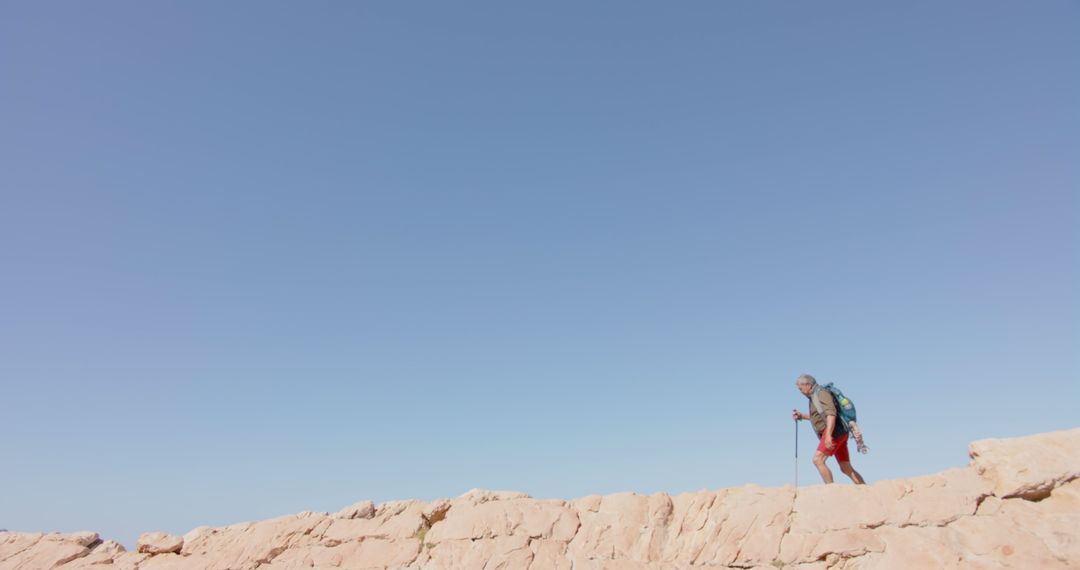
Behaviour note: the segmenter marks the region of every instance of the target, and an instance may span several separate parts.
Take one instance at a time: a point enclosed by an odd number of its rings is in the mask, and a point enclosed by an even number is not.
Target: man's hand
[[[792,412],[792,416],[794,421],[798,421],[803,418],[802,417],[801,413],[797,410],[793,410]]]
[[[835,443],[832,437],[826,437],[822,439],[826,450],[831,450],[835,447]]]

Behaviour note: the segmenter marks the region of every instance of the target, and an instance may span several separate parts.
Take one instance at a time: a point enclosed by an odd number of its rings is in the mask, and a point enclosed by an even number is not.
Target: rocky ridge
[[[676,569],[702,567],[770,569],[945,568],[1080,568],[1080,428],[1076,429],[1021,438],[982,440],[970,445],[970,465],[923,477],[879,482],[863,487],[846,485],[764,488],[755,485],[675,495],[623,493],[570,500],[536,500],[522,493],[475,490],[456,498],[433,501],[359,502],[333,514],[310,512],[219,528],[199,527],[180,537],[157,532],[142,535],[134,553],[91,532],[59,534],[0,532],[0,570],[49,569],[138,570],[361,569]]]

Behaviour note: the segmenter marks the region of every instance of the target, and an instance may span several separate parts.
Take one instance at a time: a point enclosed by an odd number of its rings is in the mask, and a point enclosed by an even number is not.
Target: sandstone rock
[[[88,547],[94,546],[101,542],[98,533],[87,531],[83,531],[64,535],[50,535],[46,537],[46,540],[50,540],[54,537],[64,536],[63,540],[71,541],[81,546]]]
[[[992,484],[994,494],[1000,498],[1017,497],[1037,499],[1047,496],[1056,485],[1080,478],[1080,428],[1070,430],[1041,434],[1023,438],[981,440],[970,444],[969,451],[975,470]]]
[[[372,501],[367,500],[356,503],[345,508],[335,514],[333,518],[340,519],[371,519],[375,514],[375,506]]]
[[[109,540],[96,542],[96,545],[92,546],[90,552],[86,555],[70,562],[64,566],[65,570],[69,569],[83,569],[95,567],[99,570],[103,570],[101,565],[106,564],[112,565],[119,556],[125,552],[124,547],[115,541]]]
[[[327,568],[365,569],[370,568],[400,568],[406,566],[416,559],[420,551],[419,539],[414,538],[391,540],[377,538],[350,542],[330,547],[318,545],[300,549],[289,549],[273,560],[271,564],[260,566],[260,569]]]
[[[529,546],[532,553],[532,568],[554,570],[572,570],[572,565],[570,561],[566,556],[566,551],[567,545],[565,541],[550,539],[538,539],[530,542]]]
[[[402,501],[381,504],[371,518],[343,519],[332,519],[322,532],[313,532],[312,535],[320,538],[322,543],[332,546],[346,542],[370,538],[399,539],[415,537],[427,525],[424,513],[426,505],[418,501]]]
[[[1031,535],[1031,550],[1043,545],[1054,560],[1064,561],[1070,560],[1080,562],[1080,541],[1075,533],[1062,532],[1062,529],[1080,529],[1080,508],[1077,508],[1080,480],[1072,482],[1067,488],[1054,489],[1051,496],[1036,503],[1022,500],[1004,500],[998,513],[1013,523],[1017,530],[1016,537]]]
[[[502,501],[460,505],[450,510],[443,521],[433,526],[426,536],[426,541],[435,545],[446,540],[469,540],[521,534],[529,538],[538,538],[568,541],[573,537],[579,525],[578,516],[561,501],[538,501],[530,499],[513,499]]]
[[[435,570],[448,570],[466,568],[528,568],[533,558],[533,553],[529,546],[529,539],[525,534],[473,540],[445,540],[436,547],[426,550],[423,557],[418,560],[420,568]]]
[[[117,555],[126,551],[126,550],[122,545],[115,541],[111,540],[106,540],[101,542],[91,550],[95,554]]]
[[[217,531],[207,526],[199,526],[183,535],[184,542],[189,545],[195,543],[206,534],[212,534]]]
[[[91,547],[98,539],[98,534],[84,532],[82,533],[67,534],[53,533],[49,534],[35,533],[0,533],[0,568],[7,570],[33,570],[39,568],[51,568],[64,565],[90,554]]]
[[[204,565],[204,570],[228,570],[268,563],[290,548],[301,548],[318,543],[314,531],[318,527],[323,527],[332,519],[328,516],[315,513],[291,515],[254,523],[244,523],[200,532],[189,541],[185,541],[181,553],[187,556],[197,555]]]
[[[455,502],[468,502],[478,504],[493,501],[516,499],[524,499],[531,498],[526,493],[510,491],[496,491],[477,489],[473,489],[458,497]]]
[[[151,532],[149,533],[143,533],[138,539],[136,545],[136,551],[140,553],[154,554],[179,553],[183,547],[184,541],[183,537],[171,535],[161,532]]]
[[[875,530],[863,528],[851,528],[839,530],[829,530],[821,533],[807,534],[793,534],[784,538],[778,560],[807,564],[833,557],[837,559],[850,559],[872,553],[882,553],[886,545]]]
[[[459,497],[428,502],[415,501],[359,502],[334,514],[307,513],[217,528],[199,527],[178,538],[158,533],[141,536],[136,552],[124,552],[120,545],[91,533],[52,534],[0,532],[0,570],[52,568],[87,570],[173,570],[412,569],[529,568],[533,570],[669,570],[708,567],[799,570],[921,568],[1080,568],[1080,478],[1076,477],[1080,429],[1013,440],[988,440],[972,444],[972,465],[927,476],[857,487],[852,485],[764,488],[755,485],[675,495],[622,493],[583,497],[572,501],[531,499],[524,493],[475,489]]]
[[[430,525],[443,520],[452,505],[451,501],[447,499],[439,499],[425,506],[421,513],[428,525]]]
[[[605,558],[634,560],[632,553],[640,538],[647,519],[648,498],[632,493],[619,493],[600,498],[594,509],[580,513],[580,528],[568,546],[568,556],[587,559],[591,554]]]
[[[591,495],[571,501],[570,503],[571,507],[579,511],[596,512],[601,504],[603,497],[599,495]]]
[[[717,498],[710,510],[710,518],[704,529],[705,535],[701,548],[694,559],[695,563],[704,564],[751,566],[769,564],[777,558],[783,537],[788,528],[794,501],[794,489],[790,487],[775,489],[765,489],[755,485],[749,485],[730,490]]]

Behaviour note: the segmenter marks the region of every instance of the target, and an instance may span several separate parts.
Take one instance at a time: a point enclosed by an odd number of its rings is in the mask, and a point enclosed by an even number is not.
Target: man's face
[[[798,389],[804,396],[808,396],[811,390],[811,385],[797,382],[796,385]]]

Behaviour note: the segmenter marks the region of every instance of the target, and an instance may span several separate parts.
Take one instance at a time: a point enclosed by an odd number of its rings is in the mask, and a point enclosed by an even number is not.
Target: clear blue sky
[[[750,2],[334,2],[4,2],[0,6],[0,495],[0,527],[16,530],[93,530],[130,544],[141,530],[179,531],[308,510],[335,510],[356,500],[454,496],[474,487],[516,489],[542,497],[786,484],[794,478],[792,408],[807,405],[792,383],[801,371],[840,383],[858,404],[872,452],[855,463],[869,480],[911,476],[964,464],[970,440],[1076,427],[1080,422],[1080,11],[1077,2],[908,2],[892,5]],[[801,481],[813,483],[811,430],[803,425]]]

